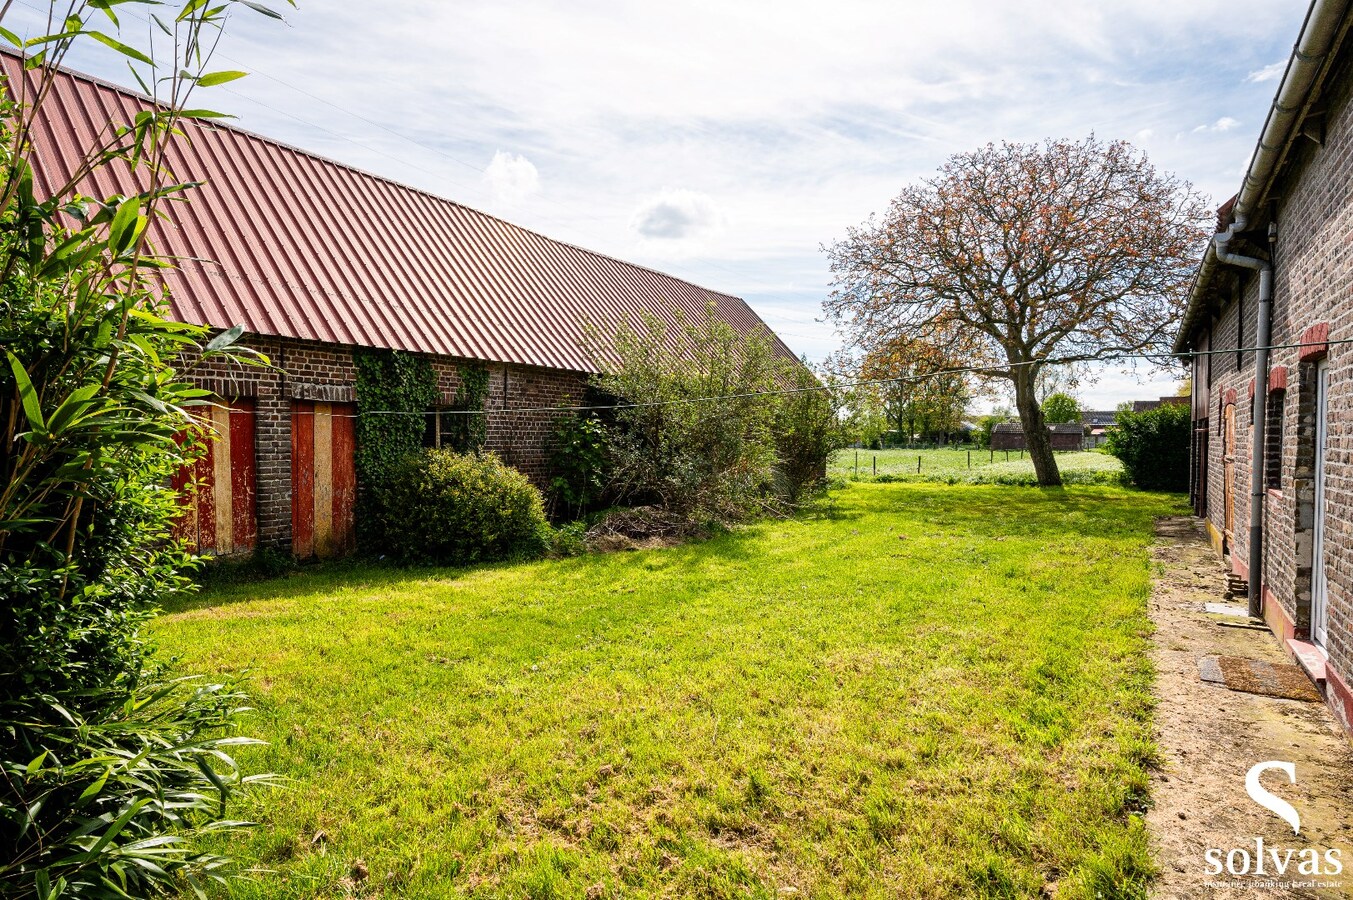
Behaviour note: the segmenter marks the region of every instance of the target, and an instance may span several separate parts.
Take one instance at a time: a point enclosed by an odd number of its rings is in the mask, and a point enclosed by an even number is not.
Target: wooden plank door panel
[[[200,554],[227,555],[252,551],[256,546],[256,484],[255,407],[251,400],[218,401],[197,414],[208,434],[204,453],[191,468],[185,467],[172,481],[184,511],[175,529],[176,536]]]
[[[352,404],[298,401],[293,408],[293,551],[299,557],[329,557],[351,552],[355,547],[355,409]]]
[[[251,552],[257,547],[257,478],[255,440],[256,434],[256,419],[253,404],[241,405],[237,408],[232,406],[229,426],[230,446],[230,479],[232,498],[232,532],[235,552]]]
[[[293,406],[292,427],[292,515],[293,551],[296,556],[306,559],[314,554],[314,404],[307,401],[296,401]]]

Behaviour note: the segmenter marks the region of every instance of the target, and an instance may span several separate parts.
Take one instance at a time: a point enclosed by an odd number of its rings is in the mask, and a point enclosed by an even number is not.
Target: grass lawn
[[[251,670],[258,702],[248,730],[272,743],[247,755],[251,768],[289,775],[290,789],[260,792],[235,811],[263,826],[227,840],[231,853],[262,872],[231,891],[237,897],[663,897],[1034,897],[1055,881],[1061,898],[1142,897],[1151,868],[1141,819],[1152,755],[1147,603],[1152,517],[1180,510],[1174,498],[1098,486],[1058,490],[917,484],[853,484],[838,492],[832,517],[768,523],[681,548],[462,570],[396,570],[340,566],[262,584],[222,586],[176,607],[156,622],[157,639],[190,673]],[[342,882],[359,858],[371,875],[355,888]]]
[[[875,472],[886,480],[895,480],[985,484],[1035,484],[1035,472],[1027,453],[1016,451],[915,450],[895,449],[884,450],[846,449],[837,452],[830,461],[828,472],[833,477],[856,480],[856,462],[858,453],[858,480],[874,480]],[[1117,459],[1100,452],[1058,451],[1056,455],[1059,470],[1067,484],[1116,484],[1123,467]]]

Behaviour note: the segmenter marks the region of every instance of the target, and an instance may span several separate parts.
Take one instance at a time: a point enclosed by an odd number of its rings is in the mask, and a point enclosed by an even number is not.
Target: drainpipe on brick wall
[[[1247,219],[1238,214],[1227,231],[1213,237],[1218,262],[1259,272],[1259,305],[1256,330],[1254,391],[1252,413],[1251,490],[1249,539],[1248,610],[1250,617],[1262,617],[1264,473],[1267,383],[1269,360],[1270,327],[1273,292],[1273,272],[1271,263],[1259,258],[1229,252],[1229,242],[1246,227]],[[1269,243],[1276,241],[1276,224],[1269,224]]]

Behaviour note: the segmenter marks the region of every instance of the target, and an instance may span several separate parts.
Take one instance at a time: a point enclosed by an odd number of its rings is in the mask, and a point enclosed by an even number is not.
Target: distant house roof
[[[1115,423],[1117,414],[1116,410],[1108,411],[1086,411],[1082,413],[1082,423],[1085,425],[1100,426],[1107,426]]]
[[[185,138],[174,141],[169,157],[176,178],[206,182],[190,193],[190,202],[172,205],[172,223],[155,223],[150,237],[159,253],[179,258],[178,269],[167,274],[174,316],[182,321],[224,328],[239,324],[254,333],[592,372],[615,360],[612,341],[623,322],[637,328],[650,315],[672,327],[681,319],[703,322],[706,308],[743,334],[764,329],[779,356],[795,356],[742,299],[555,240],[459,204],[230,126],[193,123],[184,123]],[[49,192],[61,186],[105,122],[125,123],[153,104],[150,98],[78,73],[61,70],[34,133],[37,190]],[[141,189],[123,168],[120,177],[105,170],[81,185],[84,192],[102,197]],[[34,77],[13,54],[3,53],[0,67],[15,86]]]
[[[1174,396],[1164,397],[1155,400],[1145,400],[1133,401],[1133,412],[1142,412],[1152,410],[1164,405],[1186,405],[1190,403],[1190,397]]]

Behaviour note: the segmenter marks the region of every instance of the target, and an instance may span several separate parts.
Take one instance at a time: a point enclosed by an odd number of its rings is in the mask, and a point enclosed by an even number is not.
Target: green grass
[[[865,481],[907,481],[978,484],[1031,485],[1036,483],[1034,468],[1026,453],[1018,451],[913,450],[897,449],[881,450],[845,449],[837,452],[830,461],[828,475],[835,478]],[[1060,451],[1055,454],[1059,469],[1066,484],[1118,484],[1123,468],[1117,459],[1099,451]],[[855,466],[858,452],[858,474]]]
[[[353,860],[365,860],[371,876],[355,893],[368,897],[1038,897],[1046,882],[1059,883],[1059,898],[1143,897],[1152,869],[1141,819],[1152,759],[1147,556],[1153,516],[1180,511],[1174,498],[1100,487],[1041,490],[914,484],[853,484],[837,493],[830,517],[767,523],[678,548],[463,570],[400,571],[348,565],[259,584],[222,585],[159,618],[157,640],[190,672],[251,671],[259,707],[246,729],[272,743],[246,757],[251,768],[288,775],[290,789],[258,792],[236,810],[262,827],[220,842],[259,875],[233,885],[232,896],[255,898],[338,897]]]

